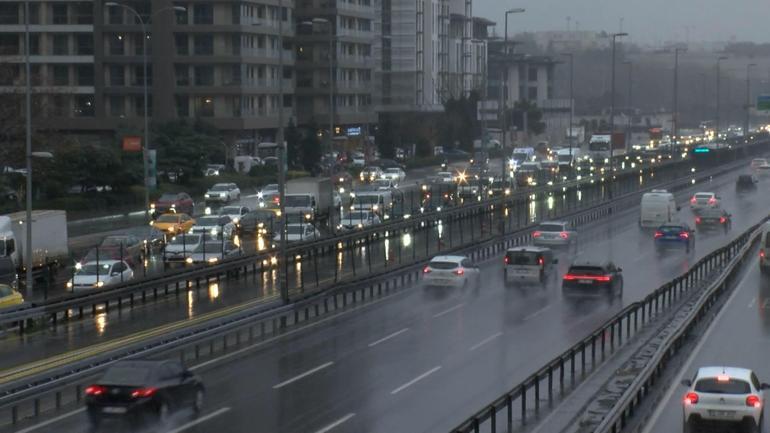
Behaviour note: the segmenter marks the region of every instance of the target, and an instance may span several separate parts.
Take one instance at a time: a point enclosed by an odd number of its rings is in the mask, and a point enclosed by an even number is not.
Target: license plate
[[[124,407],[104,407],[102,410],[103,413],[112,414],[122,414],[126,413],[126,408]]]
[[[593,280],[587,279],[582,279],[577,281],[581,284],[593,284]]]
[[[520,269],[522,270],[516,270],[515,272],[518,274],[529,274],[529,271],[525,269]]]
[[[736,412],[732,411],[727,411],[709,410],[708,412],[710,416],[715,417],[728,417],[732,418]]]

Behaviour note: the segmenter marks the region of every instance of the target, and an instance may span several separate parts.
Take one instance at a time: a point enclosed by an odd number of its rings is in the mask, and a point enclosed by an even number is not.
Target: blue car
[[[695,231],[686,224],[668,224],[659,227],[654,234],[654,240],[656,252],[661,253],[670,249],[684,249],[688,253],[694,250],[695,237],[694,237]]]

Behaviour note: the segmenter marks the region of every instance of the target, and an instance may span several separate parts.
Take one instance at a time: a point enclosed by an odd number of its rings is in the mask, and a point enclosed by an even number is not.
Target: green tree
[[[398,135],[397,127],[393,119],[390,115],[382,115],[375,135],[376,143],[381,156],[385,158],[391,159],[395,157],[395,150],[396,144],[400,141]]]
[[[302,165],[302,134],[295,124],[293,119],[290,119],[289,123],[285,131],[285,139],[287,147],[287,164],[290,169],[299,169]]]
[[[545,131],[546,125],[542,120],[543,116],[542,110],[538,107],[536,103],[528,100],[516,101],[514,107],[508,110],[507,113],[509,124],[515,126],[518,131],[524,131],[525,127],[525,117],[524,113],[526,113],[526,121],[527,131],[533,135],[540,135]]]
[[[314,172],[322,156],[321,143],[316,133],[317,127],[314,125],[310,125],[305,132],[304,136],[301,143],[302,155],[302,165],[306,171]]]
[[[439,140],[441,145],[451,148],[458,147],[468,151],[472,150],[473,142],[480,134],[480,124],[477,118],[477,103],[479,99],[478,93],[474,91],[470,95],[448,100],[444,105],[444,112],[438,121],[439,127]]]
[[[157,151],[157,167],[159,171],[182,173],[181,182],[185,183],[191,178],[202,176],[206,164],[210,162],[224,162],[224,144],[218,132],[212,129],[202,122],[196,122],[191,125],[182,119],[158,125],[153,128],[153,143]]]

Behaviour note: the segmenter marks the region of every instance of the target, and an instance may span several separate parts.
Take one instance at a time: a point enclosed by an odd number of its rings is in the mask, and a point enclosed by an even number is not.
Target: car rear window
[[[133,386],[142,385],[146,383],[150,377],[151,370],[145,367],[133,366],[114,366],[106,371],[99,383],[106,385]]]
[[[537,265],[541,254],[534,252],[507,252],[506,256],[508,260],[508,264],[513,265]]]
[[[712,194],[695,194],[695,197],[698,199],[708,199],[712,197]]]
[[[751,392],[751,389],[749,383],[745,381],[736,379],[732,379],[725,381],[720,381],[716,378],[704,378],[697,381],[695,385],[695,391],[699,392],[719,394],[747,394]]]
[[[175,194],[163,194],[159,199],[159,201],[174,201],[177,199],[177,195]]]
[[[458,263],[453,262],[435,261],[431,261],[429,265],[432,269],[443,270],[449,270],[454,269],[458,267]]]
[[[665,235],[677,235],[681,232],[684,231],[684,228],[680,226],[662,226],[664,227],[660,227],[659,231],[663,233]]]
[[[538,226],[538,230],[540,231],[549,232],[560,232],[564,230],[564,226],[557,224],[542,224]]]
[[[605,275],[605,271],[602,267],[594,266],[574,266],[569,269],[569,274],[578,275]]]

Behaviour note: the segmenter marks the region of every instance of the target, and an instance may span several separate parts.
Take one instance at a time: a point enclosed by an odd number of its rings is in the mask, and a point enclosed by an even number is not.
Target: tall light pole
[[[501,178],[506,179],[506,163],[507,159],[504,154],[507,143],[507,101],[508,79],[508,16],[511,14],[525,13],[525,8],[513,8],[505,11],[505,18],[504,41],[501,62],[500,98],[500,104],[502,132],[501,153],[502,153],[501,162]]]
[[[140,22],[143,36],[142,40],[143,56],[143,107],[144,129],[143,148],[144,194],[144,204],[145,222],[149,222],[150,218],[149,211],[149,192],[150,186],[148,161],[149,139],[148,89],[148,65],[147,42],[148,37],[147,24],[140,14],[133,8],[125,4],[116,2],[107,2],[103,5],[107,7],[120,7],[132,13]],[[158,10],[149,16],[149,19],[165,11],[171,11],[186,12],[187,8],[180,6],[170,6]]]
[[[720,96],[721,92],[720,88],[721,76],[721,61],[729,59],[725,56],[721,56],[717,58],[716,67],[716,102],[715,125],[715,135],[717,143],[719,143],[720,135]]]
[[[754,62],[747,65],[746,80],[746,99],[745,112],[744,133],[744,137],[749,137],[750,118],[751,98],[751,87],[750,74],[751,68],[757,66]]]
[[[25,76],[25,114],[26,136],[26,211],[26,243],[24,252],[25,256],[24,260],[26,267],[26,293],[29,300],[32,300],[33,290],[32,255],[32,149],[31,106],[31,71],[30,58],[31,52],[30,48],[29,13],[29,0],[25,1]]]
[[[610,124],[610,141],[609,145],[610,149],[610,179],[608,193],[610,200],[612,197],[612,181],[614,178],[614,145],[613,140],[615,109],[615,75],[616,53],[616,42],[617,38],[627,36],[629,33],[615,33],[611,35],[612,37],[612,49],[611,82],[611,101]]]
[[[631,129],[631,121],[632,99],[633,73],[633,62],[629,61],[626,61],[622,63],[628,67],[628,72],[627,95],[627,102],[626,104],[630,112],[627,115],[627,139],[630,139]]]
[[[573,88],[574,70],[574,57],[573,53],[562,53],[562,56],[565,56],[569,58],[569,95],[570,102],[569,113],[568,136],[569,143],[570,157],[572,156],[573,152],[573,114],[574,106],[573,108],[574,100]],[[570,161],[570,165],[572,164]]]
[[[304,21],[300,24],[311,26],[311,32],[312,30],[312,26],[316,24],[327,25],[329,40],[329,51],[328,55],[329,69],[329,122],[328,145],[327,151],[331,151],[333,142],[334,130],[334,94],[335,88],[334,65],[334,27],[329,19],[317,17],[309,21]]]
[[[283,105],[284,93],[283,78],[284,60],[283,56],[284,52],[283,44],[284,40],[283,29],[283,0],[278,0],[278,27],[279,67],[279,87],[278,85],[279,96],[278,127],[276,141],[278,141],[278,148],[280,152],[279,165],[279,208],[281,224],[281,236],[279,244],[278,277],[277,283],[282,299],[285,303],[289,303],[288,282],[287,239],[287,217],[285,209],[285,191],[287,164],[287,151],[284,138],[284,116]]]
[[[678,77],[679,57],[679,53],[688,51],[686,47],[676,47],[674,50],[675,57],[674,74],[673,103],[672,124],[673,130],[672,139],[674,146],[678,141],[678,129],[679,125],[678,106]]]

